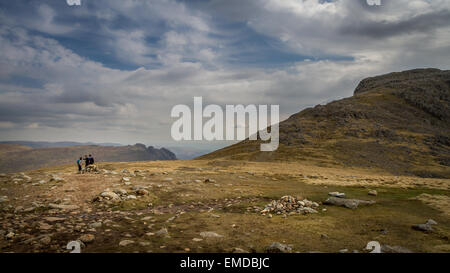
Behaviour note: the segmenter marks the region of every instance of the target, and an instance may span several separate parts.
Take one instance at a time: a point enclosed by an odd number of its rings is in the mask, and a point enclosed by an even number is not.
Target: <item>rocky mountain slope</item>
[[[364,79],[358,86],[352,97],[306,109],[280,123],[280,147],[276,152],[259,152],[259,142],[245,141],[201,157],[201,159],[211,159],[222,158],[258,161],[307,161],[326,166],[330,165],[363,167],[384,169],[396,174],[410,174],[426,177],[450,177],[450,107],[450,71],[443,71],[436,69],[418,69]]]
[[[170,151],[164,148],[158,149],[151,146],[147,147],[143,144],[139,144],[126,146],[100,146],[96,145],[84,146],[76,146],[49,148],[38,148],[34,149],[27,146],[8,144],[0,144],[0,172],[11,172],[29,170],[46,167],[68,164],[75,164],[76,160],[81,156],[92,154],[97,161],[120,162],[146,161],[153,160],[176,160],[176,156]]]

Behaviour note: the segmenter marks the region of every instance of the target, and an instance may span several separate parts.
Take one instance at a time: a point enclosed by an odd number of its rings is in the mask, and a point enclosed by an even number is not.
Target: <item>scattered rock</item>
[[[352,209],[356,209],[358,206],[363,205],[371,205],[377,203],[374,201],[369,201],[354,199],[347,199],[334,197],[330,197],[323,203],[327,205],[341,206]]]
[[[232,253],[249,253],[249,252],[241,248],[233,248]]]
[[[50,180],[48,181],[53,182],[63,182],[66,181],[62,178],[56,175],[52,174]]]
[[[166,237],[166,238],[170,237],[169,233],[167,229],[168,228],[163,228],[161,229],[154,234],[157,236],[162,237]]]
[[[123,246],[124,247],[135,243],[134,241],[130,240],[122,240],[119,244],[119,246]]]
[[[142,196],[148,195],[150,193],[146,190],[144,189],[140,189],[136,191],[136,194]]]
[[[23,179],[15,178],[12,180],[13,183],[18,184],[18,183],[23,181]]]
[[[71,205],[57,204],[50,203],[49,206],[49,208],[55,209],[68,210],[74,210],[79,209],[79,206],[75,205]]]
[[[400,246],[396,246],[382,245],[381,248],[381,252],[384,253],[412,253],[414,252],[406,248]]]
[[[432,219],[430,219],[424,224],[420,224],[414,225],[411,227],[415,230],[426,232],[433,232],[433,225],[437,225],[438,223]]]
[[[30,238],[23,241],[24,244],[30,244],[34,242],[42,239],[46,236],[49,236],[47,235],[41,235],[39,236]]]
[[[114,190],[114,194],[115,193],[118,195],[122,196],[126,196],[128,194],[126,190],[122,189],[118,189]]]
[[[14,232],[10,232],[6,234],[5,238],[6,240],[10,240],[14,238],[15,237],[15,233]]]
[[[107,199],[108,200],[119,200],[120,198],[117,194],[111,191],[107,191],[102,193],[101,192],[100,196]]]
[[[415,230],[426,232],[432,232],[433,230],[433,229],[432,225],[428,224],[416,224],[418,225],[414,225],[411,227]]]
[[[335,192],[330,192],[329,195],[333,197],[341,198],[345,198],[346,194],[345,193]]]
[[[44,231],[52,229],[52,226],[46,223],[42,222],[40,223],[39,224],[39,228],[40,230],[44,230]]]
[[[80,236],[79,240],[86,244],[89,243],[93,242],[95,240],[95,236],[91,234],[85,234],[81,236]]]
[[[266,253],[288,253],[292,251],[292,249],[290,246],[283,244],[282,244],[278,242],[275,242],[266,248]]]
[[[60,222],[65,220],[64,218],[56,217],[45,217],[44,220],[48,222]]]
[[[101,222],[96,222],[92,223],[88,226],[91,228],[99,228],[103,225],[102,224]]]
[[[304,206],[303,211],[300,211],[304,214],[309,214],[318,213],[316,210],[309,207],[305,207]]]
[[[201,237],[206,238],[222,238],[223,236],[224,235],[220,235],[214,232],[201,232],[200,235]]]
[[[138,198],[134,195],[129,195],[125,198],[128,200],[135,200]]]
[[[31,177],[26,175],[23,173],[21,173],[21,178],[27,182],[31,182],[32,180],[32,178]]]
[[[368,192],[368,195],[374,196],[378,196],[376,195],[378,194],[376,190],[372,190]]]
[[[47,235],[45,235],[39,240],[42,244],[47,245],[49,245],[51,242],[51,237]]]
[[[115,189],[114,191],[110,191],[109,189],[97,196],[93,199],[93,202],[101,202],[104,200],[115,202],[121,201],[122,200],[126,200],[130,199],[128,194],[126,190],[120,189]],[[131,199],[137,199],[132,197]]]

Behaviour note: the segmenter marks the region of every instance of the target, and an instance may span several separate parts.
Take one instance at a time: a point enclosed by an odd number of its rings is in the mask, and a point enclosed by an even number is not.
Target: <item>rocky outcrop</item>
[[[393,95],[403,99],[408,103],[442,120],[450,118],[450,106],[449,108],[450,95],[449,91],[450,85],[450,71],[442,71],[438,69],[415,69],[415,70],[393,73],[386,75],[365,79],[359,84],[354,93],[358,95],[368,92],[374,92],[386,90],[390,90]]]
[[[324,204],[329,205],[340,206],[351,209],[355,209],[359,207],[357,206],[364,205],[371,205],[377,203],[374,201],[369,201],[354,199],[347,199],[335,197],[331,197],[324,201]]]
[[[267,247],[266,248],[265,252],[268,253],[288,253],[292,251],[292,247],[288,245],[279,243],[280,242],[275,242],[273,243]]]

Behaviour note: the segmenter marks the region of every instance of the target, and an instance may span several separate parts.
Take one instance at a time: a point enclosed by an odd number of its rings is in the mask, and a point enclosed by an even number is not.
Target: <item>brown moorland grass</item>
[[[449,180],[408,176],[396,176],[378,170],[359,168],[339,168],[321,167],[299,163],[249,162],[222,160],[197,160],[193,161],[165,161],[122,163],[100,163],[98,167],[108,173],[76,175],[74,166],[65,166],[32,171],[25,173],[32,178],[31,182],[13,182],[15,175],[0,178],[1,188],[0,196],[8,196],[9,202],[1,203],[0,230],[13,231],[16,235],[13,240],[0,239],[0,252],[65,252],[64,246],[70,241],[78,239],[82,234],[95,234],[95,240],[84,247],[83,252],[232,252],[236,247],[249,251],[264,252],[266,247],[274,241],[292,245],[294,252],[336,252],[342,249],[363,251],[367,242],[374,240],[387,245],[404,247],[416,252],[449,252],[450,218],[446,212],[445,205],[450,195]],[[376,205],[361,207],[355,210],[338,207],[320,205],[318,214],[262,216],[259,212],[266,204],[285,195],[305,198],[320,203],[326,199],[331,191],[345,192],[351,198],[376,201]],[[124,189],[133,195],[136,186],[147,187],[149,195],[112,204],[92,202],[93,198],[105,190]],[[433,233],[425,233],[411,229],[412,225],[426,222],[430,218],[438,222]],[[70,212],[47,208],[48,203],[74,204],[80,207]],[[51,236],[51,242],[48,246],[41,243],[25,243],[29,239],[45,235]],[[48,182],[37,186],[36,181],[49,180],[49,173],[65,178],[65,182]],[[206,231],[217,232],[222,238],[201,238],[200,233]],[[167,228],[170,238],[158,237],[155,233],[162,228]],[[138,169],[143,176],[130,176],[122,173],[123,168],[133,172]],[[33,206],[33,202],[41,202],[44,206],[33,211],[24,211]],[[126,239],[136,242],[125,247],[119,246],[119,242]],[[65,220],[59,222],[48,222],[46,217],[58,217]],[[95,222],[101,222],[103,226],[92,229],[88,226]],[[368,190],[378,190],[378,196],[368,196]],[[121,181],[124,176],[130,177],[130,186]],[[47,223],[51,228],[42,230],[42,223]],[[429,196],[440,198],[431,203]],[[204,239],[197,242],[194,238]]]

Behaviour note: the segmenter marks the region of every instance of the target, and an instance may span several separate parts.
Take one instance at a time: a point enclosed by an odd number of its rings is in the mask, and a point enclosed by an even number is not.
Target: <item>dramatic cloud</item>
[[[382,1],[383,6],[368,6],[366,1],[273,0],[147,1],[117,0],[83,0],[81,5],[70,6],[64,1],[41,1],[19,0],[0,3],[0,139],[63,140],[158,144],[170,145],[171,108],[178,103],[192,105],[194,96],[203,96],[206,104],[279,104],[282,119],[306,107],[351,95],[359,80],[372,75],[420,67],[433,67],[448,69],[450,65],[450,2],[445,0],[389,0]]]

